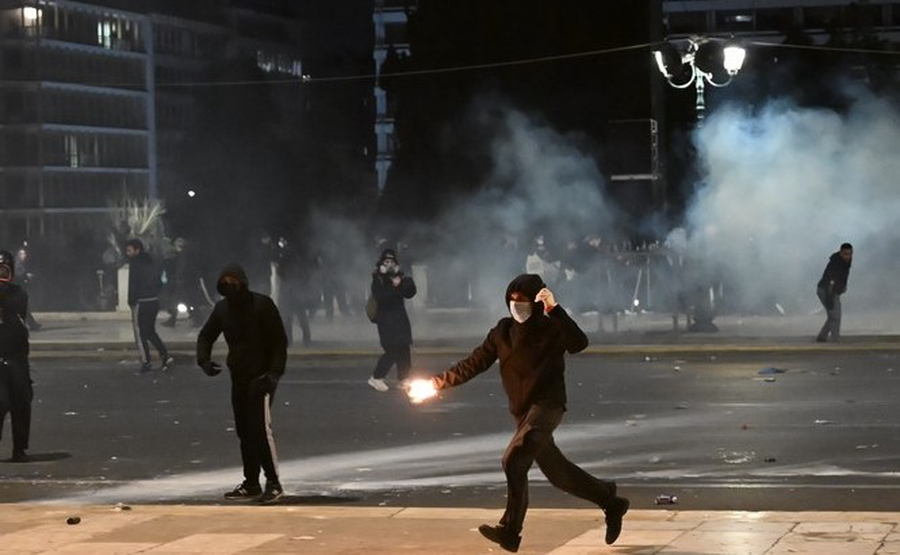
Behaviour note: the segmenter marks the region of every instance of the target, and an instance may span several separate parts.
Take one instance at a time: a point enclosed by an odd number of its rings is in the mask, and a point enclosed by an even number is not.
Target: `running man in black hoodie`
[[[826,311],[827,318],[816,339],[817,342],[826,342],[830,333],[832,341],[838,342],[840,338],[841,316],[841,296],[846,290],[853,253],[853,246],[849,243],[843,243],[839,251],[832,254],[820,280],[817,285],[817,295]]]
[[[606,512],[606,544],[612,544],[620,534],[623,516],[629,508],[629,500],[616,496],[616,483],[596,479],[565,458],[553,441],[553,432],[561,422],[566,406],[566,391],[564,377],[564,353],[579,353],[588,346],[588,338],[557,302],[538,274],[522,274],[509,283],[505,298],[512,317],[502,318],[489,333],[481,346],[475,349],[469,357],[457,363],[449,370],[431,379],[436,390],[459,385],[487,370],[499,358],[501,380],[509,400],[509,409],[518,422],[517,430],[504,453],[502,461],[508,488],[506,511],[497,526],[483,525],[478,528],[485,537],[509,551],[517,551],[528,503],[528,471],[535,461],[553,485],[570,494],[595,503]]]
[[[243,482],[224,496],[229,500],[255,499],[262,504],[276,503],[284,494],[278,477],[276,449],[271,423],[271,403],[279,380],[285,371],[287,340],[281,317],[276,306],[269,297],[249,290],[247,277],[240,265],[232,264],[223,269],[217,283],[217,289],[225,298],[216,304],[212,313],[199,334],[197,344],[197,362],[207,375],[214,376],[221,372],[220,366],[211,360],[212,346],[223,332],[229,349],[226,362],[232,379],[232,404],[236,429],[240,444],[244,475]],[[267,481],[264,491],[259,485],[260,467],[264,472]]]

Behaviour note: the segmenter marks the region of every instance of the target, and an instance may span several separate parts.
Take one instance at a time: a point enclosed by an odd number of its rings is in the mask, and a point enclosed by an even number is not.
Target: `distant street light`
[[[187,191],[187,196],[191,198],[194,198],[196,195],[196,191],[195,191],[191,189]]]
[[[705,84],[707,83],[715,87],[726,87],[741,69],[746,55],[746,50],[737,44],[729,43],[722,49],[721,42],[701,37],[690,37],[686,53],[679,52],[671,43],[664,43],[661,48],[653,52],[658,68],[671,86],[684,90],[694,84],[696,91],[696,116],[698,123],[702,123],[705,116]],[[714,73],[723,68],[727,74],[727,79],[721,83],[714,80]],[[679,84],[678,80],[687,74],[687,81]],[[689,75],[686,71],[689,67]]]

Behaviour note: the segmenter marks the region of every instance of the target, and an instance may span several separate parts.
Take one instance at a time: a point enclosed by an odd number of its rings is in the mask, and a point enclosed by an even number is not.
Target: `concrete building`
[[[157,191],[153,40],[149,20],[145,15],[64,0],[48,2],[5,2],[0,5],[0,236],[5,242],[34,237],[60,238],[78,233],[80,229],[105,224],[112,199],[151,196]]]
[[[82,249],[69,269],[84,285],[85,292],[75,304],[89,304],[96,295],[97,280],[94,274],[107,235],[114,230],[117,208],[126,199],[155,198],[190,186],[180,182],[176,165],[195,106],[190,87],[178,86],[202,80],[205,69],[225,50],[255,59],[260,70],[277,77],[301,77],[302,65],[299,49],[294,41],[295,23],[287,0],[234,0],[213,6],[203,1],[180,5],[152,0],[79,2],[67,0],[0,0],[0,245],[13,251],[25,240],[45,245],[54,255]],[[45,272],[44,286],[50,288],[57,272]]]
[[[875,0],[851,2],[844,0],[663,0],[664,18],[670,37],[676,38],[696,34],[703,34],[711,36],[731,36],[782,40],[787,30],[793,28],[803,30],[817,45],[826,42],[830,36],[829,29],[835,26],[848,26],[858,25],[871,28],[882,38],[894,41],[900,40],[900,2],[888,0]]]
[[[416,2],[408,0],[375,0],[373,17],[375,36],[374,54],[376,75],[380,75],[384,63],[389,56],[410,56],[410,48],[406,35],[409,11],[415,9]],[[376,81],[374,89],[375,103],[376,166],[377,188],[379,195],[383,192],[391,166],[395,156],[394,137],[394,111],[386,92]]]

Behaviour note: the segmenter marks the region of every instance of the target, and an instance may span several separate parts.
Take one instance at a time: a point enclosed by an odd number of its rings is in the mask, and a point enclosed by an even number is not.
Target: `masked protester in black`
[[[369,385],[378,391],[387,391],[388,387],[384,380],[391,367],[396,364],[397,368],[397,376],[402,388],[406,385],[411,363],[410,347],[412,342],[411,325],[403,302],[415,296],[417,289],[412,278],[404,275],[401,271],[395,251],[391,249],[384,249],[372,276],[371,293],[377,304],[376,321],[379,337],[384,353],[379,359],[372,376],[368,381]]]
[[[281,317],[276,306],[269,297],[249,290],[247,276],[238,264],[226,266],[218,278],[217,289],[225,298],[216,304],[212,313],[199,334],[197,344],[197,362],[207,375],[214,376],[221,372],[220,366],[211,360],[212,347],[219,335],[224,333],[228,348],[227,363],[232,383],[232,404],[237,434],[239,438],[244,471],[244,481],[232,491],[225,494],[225,499],[236,500],[256,498],[262,504],[276,503],[284,495],[277,471],[277,459],[271,419],[271,404],[278,382],[285,370],[287,346],[287,340]],[[265,489],[260,488],[259,479],[260,467],[264,471],[266,482]]]
[[[143,243],[137,239],[132,239],[126,242],[126,255],[129,261],[128,303],[132,310],[132,320],[136,343],[141,361],[141,373],[151,372],[149,345],[152,344],[156,348],[162,362],[161,369],[165,371],[171,370],[174,365],[174,358],[169,355],[166,345],[156,331],[156,321],[159,311],[159,296],[161,288],[161,274],[150,255],[145,251]]]
[[[849,274],[852,262],[853,248],[850,243],[843,243],[839,251],[832,254],[820,280],[817,285],[817,295],[826,311],[827,319],[816,338],[816,342],[827,342],[829,334],[834,342],[840,341],[841,313],[841,295],[846,291]]]
[[[606,543],[613,544],[620,534],[623,516],[629,508],[629,500],[616,496],[616,483],[595,478],[565,458],[553,441],[553,432],[561,422],[566,406],[566,391],[564,377],[564,353],[580,353],[588,344],[588,338],[555,299],[537,274],[522,274],[509,284],[506,294],[506,302],[512,316],[501,319],[478,348],[467,358],[432,379],[435,389],[444,389],[462,384],[488,369],[499,359],[501,380],[509,401],[509,408],[517,423],[517,430],[504,453],[502,461],[508,488],[506,510],[498,526],[483,525],[478,529],[484,536],[509,551],[517,551],[528,502],[528,471],[535,461],[552,485],[570,494],[597,504],[606,514]]]
[[[28,356],[29,352],[29,333],[25,323],[28,307],[28,295],[22,288],[12,282],[15,277],[15,262],[12,254],[7,251],[0,251],[0,436],[4,425],[7,413],[11,413],[11,422],[13,441],[12,462],[27,462],[29,458],[26,452],[29,446],[31,411],[33,393]]]

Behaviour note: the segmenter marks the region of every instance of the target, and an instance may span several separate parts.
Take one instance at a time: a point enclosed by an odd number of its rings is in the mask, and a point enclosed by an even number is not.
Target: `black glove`
[[[262,396],[268,394],[270,395],[274,393],[278,383],[279,377],[271,373],[266,373],[254,379],[250,383],[250,394],[256,396]]]
[[[212,361],[206,361],[199,364],[204,373],[208,376],[215,376],[222,372],[221,367],[219,364]]]

